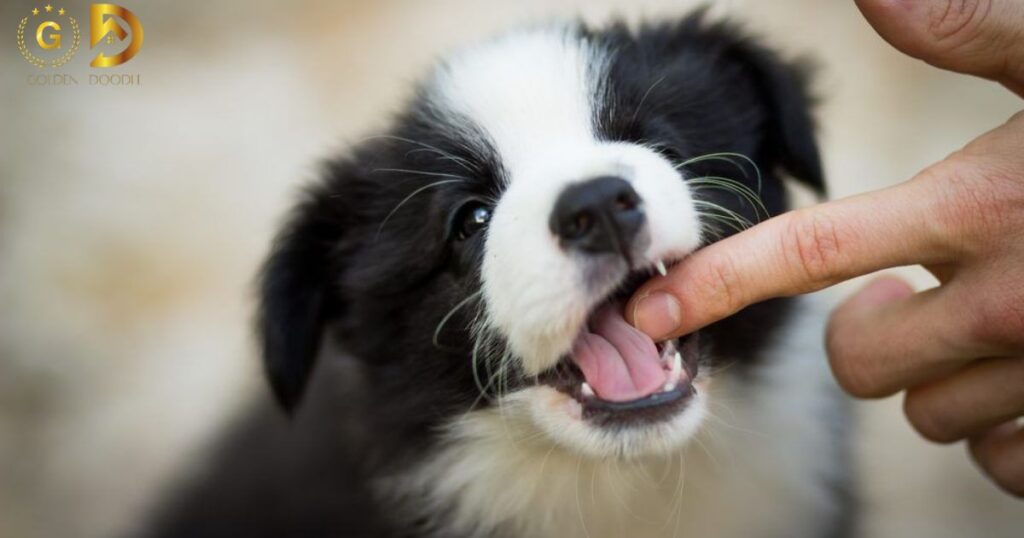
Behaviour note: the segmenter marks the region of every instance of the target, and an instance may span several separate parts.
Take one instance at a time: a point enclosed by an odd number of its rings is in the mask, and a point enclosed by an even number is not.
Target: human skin
[[[898,266],[922,265],[938,279],[940,286],[919,292],[895,277],[879,277],[839,306],[831,315],[826,337],[830,365],[838,382],[848,393],[861,398],[881,398],[904,391],[904,411],[911,425],[927,439],[941,443],[965,441],[980,470],[1011,495],[1024,496],[1024,359],[1024,111],[904,182],[888,188],[787,213],[696,252],[672,268],[667,276],[654,278],[639,289],[626,307],[627,319],[655,339],[662,340],[689,333],[764,299],[813,292],[855,277]],[[858,7],[879,35],[900,51],[940,68],[988,78],[1024,98],[1024,0],[857,0]]]

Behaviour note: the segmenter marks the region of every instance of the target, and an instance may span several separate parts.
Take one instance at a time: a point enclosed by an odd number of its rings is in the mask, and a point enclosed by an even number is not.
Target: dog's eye
[[[469,238],[487,226],[491,217],[491,209],[481,202],[474,201],[466,204],[459,209],[456,223],[456,237],[460,240],[464,240]]]

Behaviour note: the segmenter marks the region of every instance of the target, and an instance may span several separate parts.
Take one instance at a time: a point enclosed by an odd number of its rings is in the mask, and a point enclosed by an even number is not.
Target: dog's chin
[[[524,413],[531,427],[558,446],[570,451],[596,458],[612,457],[630,459],[668,455],[683,447],[697,432],[706,417],[708,378],[698,377],[686,397],[671,396],[668,403],[637,409],[616,410],[600,409],[588,411],[590,404],[569,393],[549,385],[539,384],[518,390],[503,397],[504,413]]]

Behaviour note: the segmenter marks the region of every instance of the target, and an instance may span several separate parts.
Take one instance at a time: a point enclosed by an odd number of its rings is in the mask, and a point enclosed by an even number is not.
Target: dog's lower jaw
[[[572,406],[571,398],[544,386],[539,393],[522,392],[503,406],[471,412],[450,422],[443,439],[431,455],[406,473],[378,484],[381,494],[398,499],[403,512],[420,518],[440,514],[438,536],[620,537],[709,536],[736,538],[755,536],[832,537],[829,525],[840,519],[843,506],[835,491],[847,479],[842,438],[834,434],[845,421],[845,412],[818,342],[822,323],[809,315],[795,321],[799,336],[773,348],[755,373],[757,382],[728,370],[715,377],[713,385],[698,391],[701,399],[679,415],[680,420],[693,420],[692,429],[677,428],[678,438],[657,450],[630,453],[628,437],[620,437],[618,450],[557,429],[565,424],[538,425],[534,414],[540,406]],[[548,407],[544,416],[551,417],[560,410]]]

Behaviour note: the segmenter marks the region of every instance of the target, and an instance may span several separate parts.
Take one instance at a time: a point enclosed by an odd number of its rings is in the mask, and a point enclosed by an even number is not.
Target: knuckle
[[[927,440],[937,443],[950,443],[959,440],[962,436],[946,410],[936,406],[934,401],[911,389],[906,395],[903,406],[905,416],[917,432]]]
[[[933,214],[944,236],[955,238],[963,249],[970,250],[991,246],[992,241],[999,238],[1002,232],[1013,226],[1012,222],[1020,211],[1015,200],[1022,197],[1010,191],[1019,189],[1020,181],[1011,179],[1004,173],[989,166],[981,165],[974,159],[959,155],[954,155],[941,165],[930,170],[930,174],[940,180],[933,182],[939,194]]]
[[[842,244],[836,222],[830,216],[817,212],[794,212],[788,223],[788,232],[783,235],[781,248],[797,272],[816,289],[831,283],[841,260]]]
[[[699,280],[705,292],[702,296],[712,298],[707,302],[708,314],[715,318],[724,317],[733,313],[744,306],[741,280],[734,263],[730,257],[723,255],[718,255],[709,260]]]
[[[984,302],[975,308],[970,317],[968,328],[968,336],[973,343],[993,346],[1011,351],[1017,351],[1024,350],[1024,303],[1011,297],[1007,297]]]

